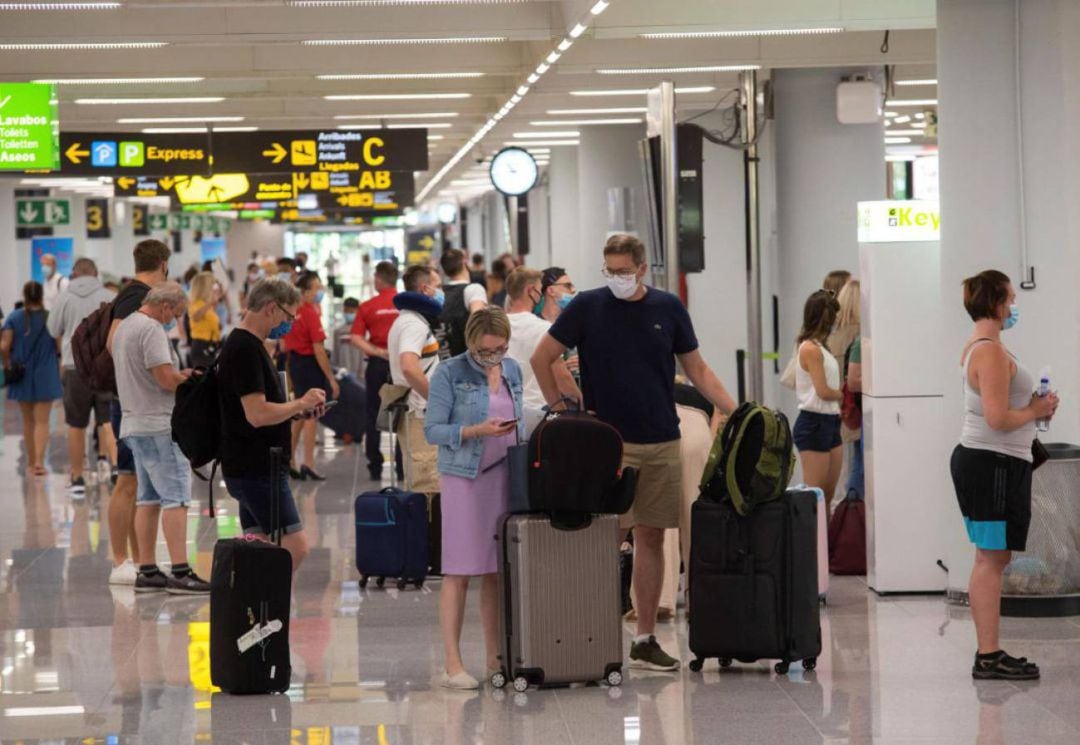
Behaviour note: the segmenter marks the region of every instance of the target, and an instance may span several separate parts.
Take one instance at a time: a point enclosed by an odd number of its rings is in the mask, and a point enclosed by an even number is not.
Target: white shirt
[[[447,282],[445,286],[461,285],[466,284],[463,297],[466,309],[470,309],[473,302],[480,302],[487,306],[488,300],[487,291],[482,285],[475,283],[469,283],[466,281],[457,281],[455,282]]]
[[[43,284],[43,305],[46,311],[51,311],[54,307],[55,303],[60,294],[65,290],[68,284],[67,278],[63,277],[54,271],[53,275],[46,280]]]
[[[840,401],[826,401],[818,395],[809,372],[803,368],[801,362],[797,360],[796,365],[796,388],[799,410],[824,414],[839,415],[841,410]],[[833,354],[823,345],[817,344],[823,356],[823,363],[827,387],[839,389],[841,384],[840,379],[839,365]],[[815,344],[815,342],[803,342],[803,344]],[[801,352],[801,345],[797,352]]]
[[[517,361],[521,367],[523,378],[523,396],[525,407],[540,410],[546,402],[529,360],[542,339],[551,327],[551,323],[529,312],[516,312],[508,315],[511,327],[511,336],[508,346],[507,356]]]
[[[402,311],[391,327],[388,338],[388,353],[392,380],[395,385],[410,385],[402,370],[400,357],[402,353],[412,353],[420,357],[420,363],[426,377],[430,381],[439,363],[439,344],[430,326],[423,316],[413,311]],[[413,389],[408,398],[410,412],[422,416],[426,408],[426,399]]]

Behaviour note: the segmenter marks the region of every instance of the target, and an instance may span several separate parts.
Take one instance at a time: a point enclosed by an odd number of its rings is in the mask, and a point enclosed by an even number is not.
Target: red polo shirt
[[[314,356],[314,345],[323,343],[327,337],[322,324],[319,306],[314,303],[302,303],[299,308],[289,333],[283,338],[283,350],[305,356]]]
[[[398,292],[393,288],[385,288],[374,297],[361,304],[351,329],[351,334],[362,337],[366,336],[371,344],[383,349],[388,348],[388,334],[399,313],[393,304],[393,299]]]

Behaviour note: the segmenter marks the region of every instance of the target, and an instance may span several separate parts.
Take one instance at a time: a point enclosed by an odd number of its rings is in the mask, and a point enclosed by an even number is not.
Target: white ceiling
[[[695,72],[672,74],[601,75],[595,71],[607,68],[758,64],[764,68],[895,64],[900,78],[934,78],[934,0],[613,0],[601,15],[589,14],[597,0],[395,0],[299,7],[284,0],[191,1],[137,0],[115,10],[0,10],[0,44],[161,42],[161,48],[113,50],[0,50],[0,79],[198,77],[205,80],[178,84],[61,85],[61,128],[124,130],[170,126],[166,123],[119,124],[119,119],[226,117],[243,119],[214,125],[274,128],[320,128],[378,122],[373,119],[338,119],[386,115],[390,123],[450,124],[432,130],[431,171],[418,177],[419,190],[479,131],[580,20],[590,26],[508,114],[478,144],[485,153],[493,152],[515,132],[577,129],[530,126],[537,120],[601,118],[605,115],[548,115],[550,109],[644,107],[644,96],[592,97],[570,95],[572,90],[644,89],[669,76],[680,86],[712,86],[714,91],[678,96],[681,109],[707,109],[736,84],[737,73]],[[819,36],[644,40],[641,33],[805,28],[840,27],[844,32]],[[315,46],[302,43],[313,40],[377,40],[476,36],[506,39],[482,43]],[[221,102],[168,104],[84,105],[77,98],[224,97]],[[483,73],[464,79],[320,80],[316,75],[434,73]],[[324,95],[409,94],[402,100],[327,101]],[[899,98],[936,98],[936,87],[898,88]],[[440,190],[475,159],[469,157],[441,174]],[[419,94],[464,93],[468,98],[424,100]],[[880,52],[884,29],[892,29],[888,54]],[[398,120],[402,114],[455,114]],[[640,113],[606,115],[632,118]]]

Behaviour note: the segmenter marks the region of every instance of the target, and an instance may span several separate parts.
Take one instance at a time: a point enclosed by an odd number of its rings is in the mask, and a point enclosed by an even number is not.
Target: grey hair
[[[143,301],[143,306],[153,306],[163,304],[167,305],[174,309],[180,308],[186,304],[187,300],[186,294],[181,286],[175,282],[163,282],[153,286]]]
[[[74,262],[71,274],[72,278],[80,277],[84,276],[97,277],[98,273],[97,267],[95,263],[92,259],[86,257],[82,257]]]
[[[258,281],[249,292],[246,298],[247,309],[257,312],[263,309],[270,303],[275,303],[283,307],[298,305],[301,301],[301,294],[298,288],[290,282],[274,278],[266,278]]]

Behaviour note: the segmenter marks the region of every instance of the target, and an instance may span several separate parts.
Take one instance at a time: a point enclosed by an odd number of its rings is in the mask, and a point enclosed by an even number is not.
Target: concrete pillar
[[[578,179],[578,148],[559,146],[551,147],[550,164],[548,168],[548,183],[550,222],[548,261],[545,266],[534,265],[541,269],[547,266],[565,266],[568,259],[577,255],[579,202]],[[571,274],[572,279],[578,283],[579,278]]]
[[[810,293],[820,288],[823,277],[833,269],[845,269],[857,274],[856,202],[885,198],[885,168],[882,124],[847,125],[838,123],[836,115],[836,87],[844,76],[869,73],[867,69],[828,68],[774,71],[775,136],[778,237],[777,254],[780,289],[781,367],[788,362],[801,324],[803,304]],[[789,414],[794,414],[794,394],[783,391]]]
[[[943,349],[939,350],[945,392],[942,425],[951,442],[958,440],[962,405],[958,360],[972,324],[963,309],[960,285],[962,279],[986,268],[997,268],[1013,278],[1023,316],[1018,328],[1005,334],[1002,340],[1034,374],[1047,363],[1053,367],[1053,383],[1064,400],[1046,441],[1080,442],[1080,347],[1076,342],[1080,303],[1076,289],[1080,281],[1080,226],[1075,207],[1080,199],[1080,34],[1080,5],[1068,0],[1026,0],[1020,3],[1019,60],[1013,0],[939,0],[937,7],[941,162]],[[958,511],[953,510],[958,544],[950,556],[950,589],[964,589],[973,554],[963,535]],[[1020,245],[1025,223],[1030,259],[1035,268],[1036,289],[1028,291],[1018,289],[1022,276]],[[953,499],[951,483],[942,486],[947,498]]]

